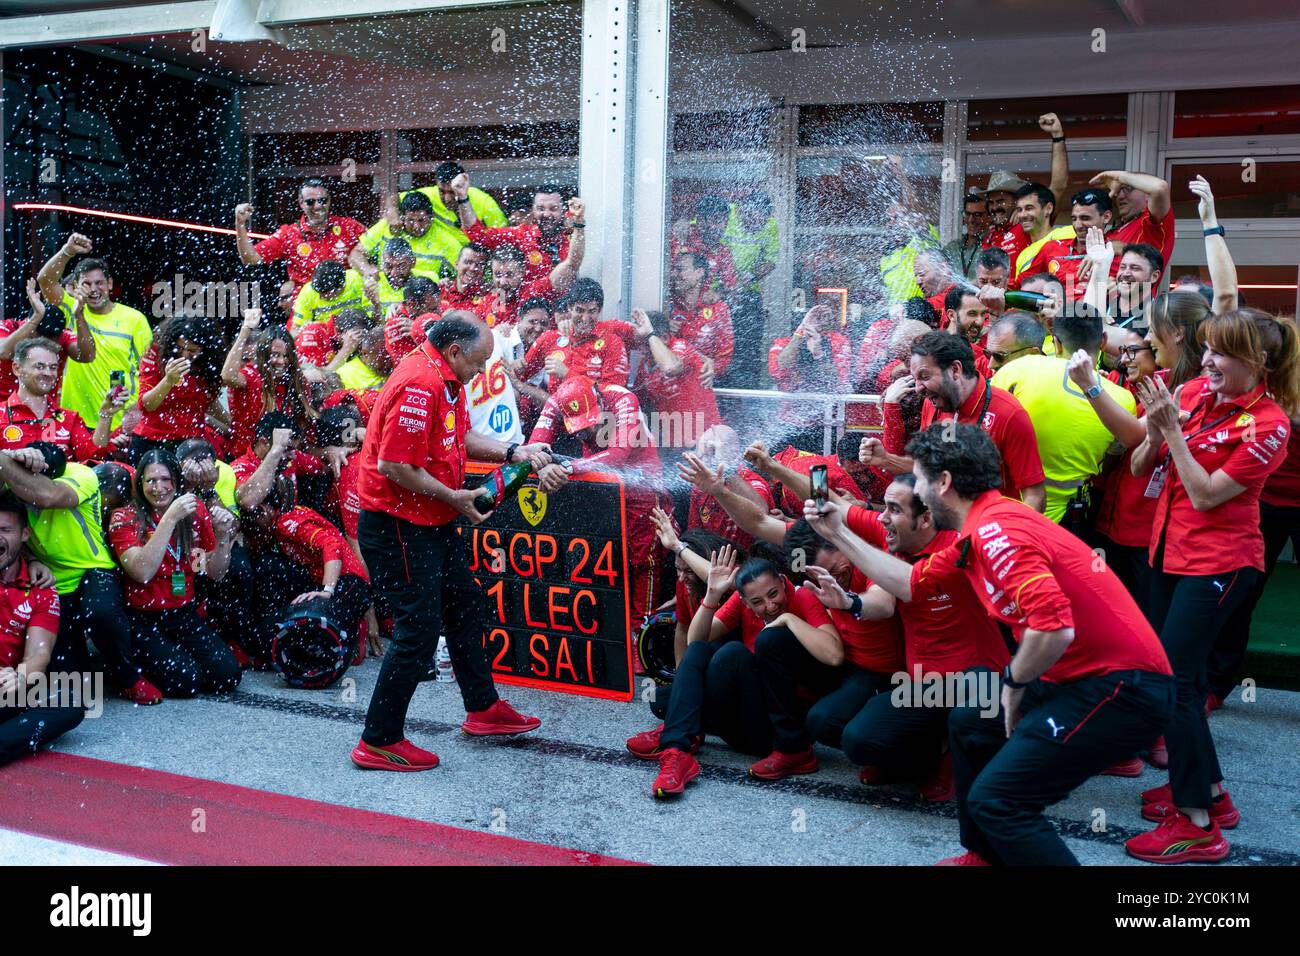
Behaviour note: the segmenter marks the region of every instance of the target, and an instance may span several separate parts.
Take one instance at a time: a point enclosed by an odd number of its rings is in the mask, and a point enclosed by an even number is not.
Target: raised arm
[[[1089,397],[1090,404],[1104,426],[1127,448],[1135,448],[1145,439],[1147,432],[1146,425],[1116,401],[1105,389],[1101,388],[1095,397]],[[1079,350],[1070,359],[1067,366],[1069,377],[1087,395],[1090,389],[1101,385],[1095,369],[1093,357],[1083,350]]]
[[[37,279],[41,292],[47,302],[56,305],[62,302],[64,292],[61,282],[65,270],[71,259],[78,255],[85,255],[92,251],[93,246],[90,239],[80,233],[72,233],[62,247],[43,265],[38,274]]]
[[[1204,237],[1209,276],[1213,289],[1213,311],[1216,316],[1237,308],[1238,300],[1237,272],[1224,236],[1216,233]],[[1208,182],[1199,174],[1189,184],[1189,188],[1198,198],[1198,211],[1204,230],[1215,229],[1219,225],[1212,191]]]
[[[1047,113],[1038,118],[1039,127],[1052,138],[1051,159],[1051,175],[1049,187],[1055,198],[1055,209],[1067,211],[1069,170],[1067,149],[1062,124],[1056,113]]]
[[[244,353],[249,337],[257,331],[261,323],[262,309],[246,309],[244,313],[244,319],[226,356],[221,371],[222,381],[229,387],[241,390],[247,388],[247,381],[242,371],[244,364]]]
[[[242,263],[246,265],[255,265],[263,263],[260,254],[256,251],[248,234],[248,226],[253,210],[251,203],[241,203],[235,207],[234,215],[237,249]]]
[[[724,467],[718,464],[716,471],[712,470],[693,453],[684,453],[682,462],[677,465],[680,476],[705,493],[711,495],[742,530],[754,537],[779,547],[783,544],[785,536],[785,522],[767,513],[758,502],[731,489],[728,480],[724,479]]]
[[[882,588],[892,594],[899,600],[908,601],[912,599],[911,582],[912,566],[905,561],[872,547],[851,531],[843,521],[849,507],[840,502],[827,502],[819,511],[812,502],[806,502],[804,516],[815,531],[834,544],[849,561]]]

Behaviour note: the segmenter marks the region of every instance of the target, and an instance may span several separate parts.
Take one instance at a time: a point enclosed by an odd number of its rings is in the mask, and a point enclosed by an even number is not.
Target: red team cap
[[[597,392],[591,379],[585,376],[575,375],[565,380],[553,394],[563,418],[564,425],[569,434],[574,434],[586,428],[599,424],[601,413]]]

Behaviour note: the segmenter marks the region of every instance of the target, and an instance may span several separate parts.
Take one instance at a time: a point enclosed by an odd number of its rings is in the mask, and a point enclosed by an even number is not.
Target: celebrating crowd
[[[1067,197],[1068,155],[1062,123],[1051,113],[1039,120],[1053,144],[1050,185],[999,172],[965,198],[964,234],[944,247],[917,214],[902,170],[873,296],[852,324],[847,309],[820,299],[773,335],[761,289],[779,254],[769,197],[703,195],[673,226],[663,309],[609,316],[600,283],[582,275],[586,204],[547,184],[509,218],[455,161],[437,166],[434,185],[397,194],[372,226],[333,212],[328,182],[309,178],[297,191],[302,218],[253,243],[251,205],[234,208],[240,261],[285,267],[275,308],[248,308],[237,326],[181,311],[155,322],[114,297],[112,236],[71,235],[28,284],[31,316],[0,326],[0,375],[9,380],[0,440],[0,575],[9,612],[0,652],[0,764],[78,725],[82,707],[54,696],[39,708],[14,695],[46,674],[102,672],[114,690],[139,705],[235,689],[244,669],[273,667],[301,686],[324,686],[371,654],[383,658],[354,763],[379,770],[430,770],[439,759],[404,737],[405,712],[444,635],[474,735],[514,735],[540,726],[497,695],[482,646],[487,611],[456,527],[491,519],[465,481],[465,462],[530,463],[542,492],[564,496],[571,476],[611,471],[624,482],[631,647],[639,670],[652,667],[640,622],[672,612],[672,641],[652,707],[661,724],[626,741],[631,754],[658,764],[654,795],[680,795],[701,770],[694,756],[709,736],[757,759],[748,772],[760,781],[818,772],[817,747],[843,750],[867,784],[914,781],[926,801],[957,800],[964,865],[1076,862],[1042,812],[1095,774],[1139,776],[1144,760],[1169,771],[1170,783],[1139,795],[1152,831],[1128,840],[1128,853],[1150,862],[1221,861],[1238,820],[1207,719],[1237,684],[1254,609],[1287,538],[1300,539],[1300,457],[1290,423],[1300,415],[1300,346],[1294,321],[1245,306],[1208,183],[1195,179],[1210,279],[1167,281],[1175,233],[1167,182],[1146,173],[1107,170]],[[744,383],[763,347],[781,401],[761,410],[720,400],[714,382]],[[902,704],[895,690],[935,678],[993,688],[991,699]],[[305,620],[320,622],[336,653],[303,657],[285,635]],[[822,403],[811,392],[847,400],[847,434],[825,454]]]

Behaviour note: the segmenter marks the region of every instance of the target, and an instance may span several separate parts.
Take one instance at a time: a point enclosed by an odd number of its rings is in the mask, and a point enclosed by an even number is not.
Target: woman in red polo
[[[180,467],[174,455],[165,449],[150,449],[141,456],[136,473],[132,501],[112,513],[108,539],[124,570],[124,595],[132,630],[135,661],[166,697],[191,697],[200,692],[223,693],[234,689],[240,681],[240,668],[226,644],[197,613],[195,583],[199,573],[219,582],[228,567],[236,520],[225,509],[217,509],[214,518],[194,494],[175,494],[181,486]]]
[[[133,434],[129,455],[132,464],[136,465],[148,449],[163,447],[173,450],[179,442],[191,437],[205,437],[207,411],[216,399],[222,386],[221,366],[225,353],[219,328],[208,319],[176,316],[163,322],[156,331],[153,345],[145,354],[140,363],[139,405],[141,416]]]
[[[1203,376],[1185,384],[1176,399],[1157,378],[1139,386],[1149,434],[1131,458],[1133,475],[1149,475],[1146,494],[1157,501],[1149,552],[1153,574],[1150,611],[1178,680],[1175,711],[1166,733],[1171,784],[1143,793],[1143,817],[1161,823],[1155,831],[1128,840],[1128,851],[1138,858],[1167,863],[1222,860],[1230,850],[1220,828],[1234,828],[1240,816],[1225,788],[1205,712],[1207,656],[1221,627],[1249,595],[1264,567],[1264,545],[1259,523],[1259,498],[1267,477],[1283,463],[1290,434],[1290,417],[1300,412],[1300,344],[1295,325],[1254,309],[1240,309],[1208,318],[1201,327]]]

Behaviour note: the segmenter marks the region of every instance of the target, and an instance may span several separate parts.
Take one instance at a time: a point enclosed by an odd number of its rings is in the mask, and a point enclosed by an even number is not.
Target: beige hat
[[[997,170],[990,175],[988,185],[984,190],[974,189],[974,193],[985,196],[994,192],[1015,192],[1030,184],[1007,170]]]

